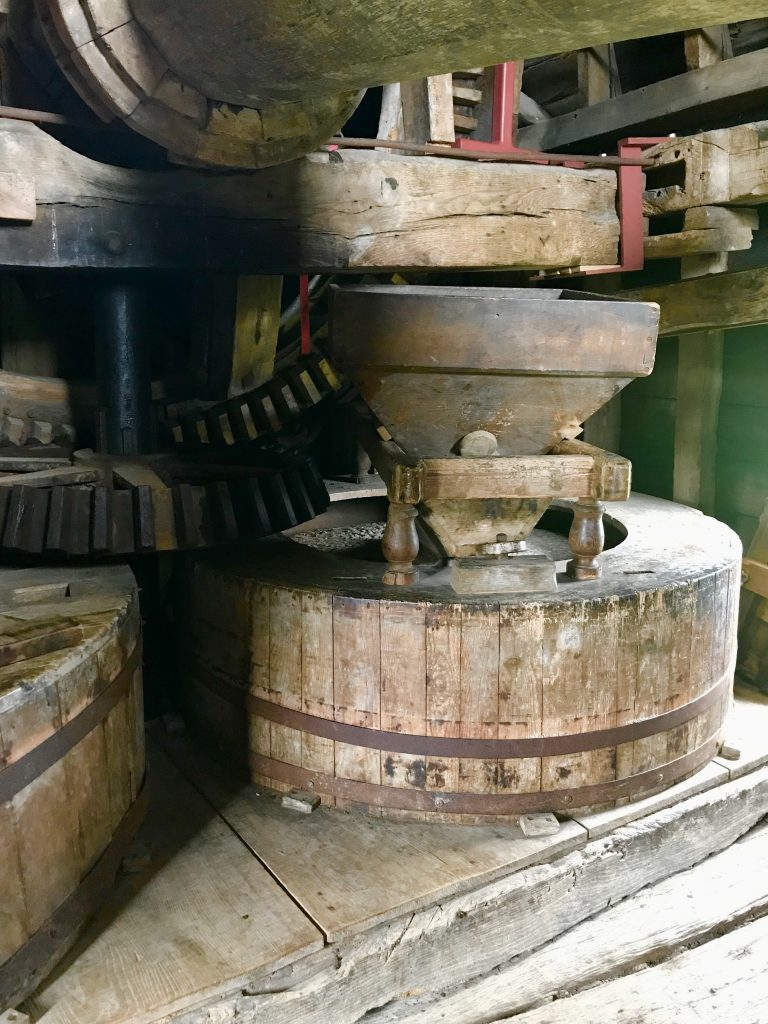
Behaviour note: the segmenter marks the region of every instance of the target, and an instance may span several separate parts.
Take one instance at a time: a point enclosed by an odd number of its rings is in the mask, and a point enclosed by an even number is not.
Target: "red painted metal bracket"
[[[514,145],[515,131],[516,88],[515,81],[515,62],[507,62],[494,66],[494,84],[492,102],[491,141],[480,141],[468,138],[457,139],[454,144],[454,148],[499,154],[521,152],[522,150]]]
[[[619,221],[619,262],[614,265],[584,267],[541,272],[533,281],[554,277],[575,277],[642,270],[644,266],[644,225],[643,214],[644,168],[638,163],[622,163],[617,169],[617,209]],[[644,150],[667,140],[669,136],[655,137],[630,137],[619,141],[617,146],[619,158],[639,161]],[[583,162],[576,161],[568,166],[583,168]]]

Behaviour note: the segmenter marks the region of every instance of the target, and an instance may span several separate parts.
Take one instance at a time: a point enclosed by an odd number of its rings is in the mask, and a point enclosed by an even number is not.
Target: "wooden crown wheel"
[[[327,360],[319,353],[300,358],[279,372],[265,384],[221,402],[203,405],[199,402],[168,405],[165,410],[164,427],[167,441],[183,448],[194,449],[231,446],[244,443],[258,443],[296,427],[303,417],[326,398],[340,393],[343,385]]]
[[[144,811],[144,747],[139,604],[135,581],[127,566],[84,568],[0,569],[0,890],[3,894],[0,921],[0,1008],[14,1006],[38,985],[74,941],[79,930],[107,893]]]
[[[214,464],[165,456],[114,457],[79,451],[72,460],[0,460],[0,548],[36,555],[99,556],[137,554],[204,547],[232,542],[242,537],[262,537],[311,519],[327,508],[329,498],[323,481],[313,461],[304,456],[282,458],[279,469],[235,463]]]
[[[175,74],[146,29],[138,22],[127,0],[35,0],[39,22],[51,51],[60,68],[79,95],[104,121],[123,120],[127,125],[187,162],[227,166],[262,167],[294,159],[324,143],[343,125],[360,100],[359,89],[335,90],[334,94],[281,101],[267,98],[256,103],[229,103]]]

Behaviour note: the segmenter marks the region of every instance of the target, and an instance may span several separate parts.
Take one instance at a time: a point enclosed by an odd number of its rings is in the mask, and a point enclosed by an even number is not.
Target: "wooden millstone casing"
[[[116,566],[93,569],[0,569],[0,931],[0,1011],[14,1005],[35,988],[74,941],[79,930],[111,886],[123,856],[143,813],[144,746],[139,608],[135,582],[128,568]]]
[[[184,700],[190,720],[209,734],[230,758],[248,758],[253,781],[275,789],[312,788],[330,805],[363,804],[376,814],[463,821],[507,819],[528,812],[613,804],[658,790],[702,768],[718,749],[731,698],[740,571],[740,545],[729,528],[686,507],[635,495],[611,520],[625,539],[603,555],[603,578],[589,582],[561,581],[558,593],[476,598],[456,596],[442,577],[422,567],[419,584],[394,591],[380,583],[381,565],[342,554],[319,552],[282,538],[258,545],[248,554],[204,556],[189,564],[180,616],[184,658]]]

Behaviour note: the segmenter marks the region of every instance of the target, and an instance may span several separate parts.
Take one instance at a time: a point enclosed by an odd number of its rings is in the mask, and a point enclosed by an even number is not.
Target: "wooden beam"
[[[726,114],[732,115],[735,100],[740,113],[764,109],[768,94],[768,50],[758,50],[668,79],[602,102],[521,129],[516,140],[524,148],[556,151],[576,146],[609,144],[626,135],[637,134],[642,128],[642,134],[662,134],[700,128]]]
[[[697,207],[724,204],[744,206],[763,204],[768,198],[768,122],[760,121],[725,129],[719,129],[684,138],[668,140],[646,151],[645,156],[655,165],[646,173],[646,191],[644,197],[644,213],[648,216],[662,215]]]
[[[716,274],[670,284],[646,287],[620,293],[623,297],[643,301],[658,302],[661,308],[660,335],[675,335],[691,332],[723,329],[768,323],[768,266],[738,272]]]
[[[30,123],[4,121],[0,123],[0,172],[24,164],[35,177],[39,215],[31,225],[0,226],[0,266],[125,268],[134,267],[203,268],[257,274],[439,268],[552,268],[617,262],[618,222],[615,213],[616,174],[612,171],[463,161],[367,152],[317,153],[277,168],[218,176],[185,168],[158,174],[100,164],[68,149]]]

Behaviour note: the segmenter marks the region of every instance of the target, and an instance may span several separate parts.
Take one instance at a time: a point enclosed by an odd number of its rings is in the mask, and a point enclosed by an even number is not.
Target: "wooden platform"
[[[513,1017],[522,1024],[622,1020],[618,1008],[648,1010],[643,1024],[667,1024],[673,1002],[682,1021],[719,1021],[725,1008],[750,1023],[768,1020],[758,1002],[768,940],[768,924],[759,917],[768,911],[765,869],[768,827],[757,824],[768,811],[768,698],[744,689],[738,699],[727,742],[743,751],[739,761],[718,759],[697,775],[665,792],[625,807],[567,820],[555,837],[526,840],[515,826],[480,827],[400,823],[322,808],[308,816],[282,809],[274,797],[234,778],[198,753],[184,736],[156,730],[151,747],[153,807],[115,898],[56,974],[21,1010],[44,1024],[251,1024],[380,1024],[408,1021],[470,1024]],[[542,1012],[533,1007],[572,992]]]

